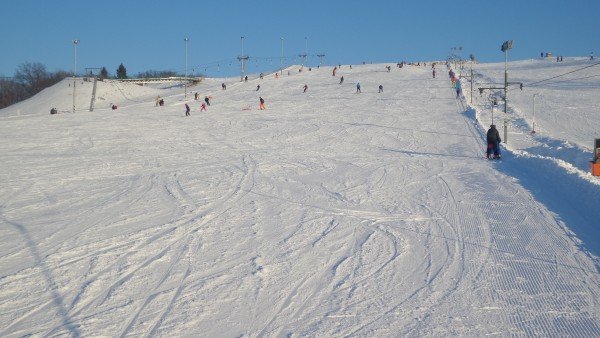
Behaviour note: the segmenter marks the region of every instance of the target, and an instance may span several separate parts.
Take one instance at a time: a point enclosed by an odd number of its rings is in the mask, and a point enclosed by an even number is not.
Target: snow
[[[342,66],[334,78],[331,67],[286,69],[278,80],[271,74],[242,83],[234,79],[206,79],[183,94],[183,88],[99,82],[96,110],[88,112],[92,82],[77,82],[77,112],[72,114],[72,80],[66,80],[26,101],[0,111],[0,335],[5,336],[270,336],[480,336],[485,335],[600,336],[599,218],[600,179],[589,174],[592,140],[599,136],[600,78],[535,87],[509,90],[509,139],[500,162],[485,160],[483,136],[491,121],[487,96],[476,93],[470,106],[469,83],[463,78],[464,101],[456,99],[444,66],[438,65],[437,79],[432,79],[430,66],[385,69],[386,64]],[[590,61],[567,57],[562,64],[543,60],[509,62],[510,81],[531,83],[589,65]],[[475,64],[476,86],[503,82],[503,64]],[[195,91],[213,98],[207,112],[200,112],[200,103],[192,99]],[[536,135],[530,133],[531,94],[540,93],[536,100]],[[258,110],[258,96],[265,98],[267,110]],[[157,94],[165,99],[165,107],[154,106]],[[192,117],[184,117],[186,101],[192,109]],[[355,95],[355,84],[360,81],[363,93]],[[599,74],[593,66],[584,75]],[[52,106],[62,113],[49,115]]]

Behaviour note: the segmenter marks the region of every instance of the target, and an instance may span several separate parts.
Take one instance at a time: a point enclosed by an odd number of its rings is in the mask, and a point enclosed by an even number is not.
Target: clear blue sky
[[[106,0],[98,1],[76,0],[2,0],[0,7],[0,76],[11,76],[22,62],[41,62],[50,71],[73,69],[74,54],[72,40],[77,38],[81,41],[77,48],[79,73],[85,67],[106,67],[113,76],[120,62],[124,64],[130,76],[148,70],[172,70],[185,73],[185,37],[189,37],[188,52],[188,70],[216,76],[232,75],[238,72],[239,64],[234,58],[242,53],[240,36],[244,36],[244,53],[251,57],[249,71],[266,71],[278,68],[282,36],[286,63],[299,63],[296,55],[304,53],[306,36],[309,55],[325,53],[324,64],[437,60],[446,59],[452,47],[463,46],[463,58],[473,54],[483,62],[503,61],[500,45],[506,40],[514,39],[514,48],[508,55],[512,60],[538,57],[541,51],[552,51],[555,55],[586,56],[593,51],[600,57],[600,0],[476,0],[454,1],[412,0],[316,0],[312,1],[260,0],[188,0]],[[319,60],[315,57],[308,60],[310,65],[316,65]]]

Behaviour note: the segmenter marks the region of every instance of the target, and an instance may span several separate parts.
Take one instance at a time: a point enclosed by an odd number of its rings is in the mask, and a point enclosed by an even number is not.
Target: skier
[[[340,84],[341,85],[344,81],[344,77],[342,76],[340,79],[339,85]]]
[[[379,93],[382,93],[383,91],[383,86],[381,85],[379,85]]]
[[[491,157],[492,151],[494,155],[493,159],[500,159],[500,149],[499,144],[501,141],[500,135],[494,124],[492,124],[487,132],[487,151],[486,156],[489,160]]]
[[[265,103],[263,102],[265,102],[263,98],[261,97],[259,97],[259,103],[260,101],[259,109],[262,110],[266,109]]]
[[[222,83],[221,87],[222,85],[222,90],[226,90],[226,85],[227,84],[223,83]]]
[[[155,102],[155,106],[159,106],[159,103],[161,99],[159,95],[158,95]]]
[[[356,86],[356,93],[361,93],[361,87],[359,81]]]
[[[247,82],[248,80],[248,76],[245,76],[244,81]]]
[[[303,92],[305,93],[307,91],[308,87],[306,84],[305,84],[303,88]]]
[[[456,97],[457,99],[460,98],[462,89],[461,86],[460,80],[456,80],[455,84],[456,92]]]
[[[336,77],[334,76],[336,76],[337,68],[338,67],[334,67],[332,74],[332,76]]]
[[[190,108],[186,102],[185,107],[186,109],[185,114],[186,116],[190,116]]]
[[[207,111],[206,106],[207,105],[203,102],[201,105],[201,112],[203,111]]]
[[[259,91],[260,89],[260,85],[261,84],[257,85],[256,91]]]
[[[432,75],[435,80],[436,74],[436,72],[435,67],[432,72]]]
[[[198,92],[195,92],[194,95],[194,99],[197,100],[198,100],[198,96],[199,96]]]
[[[206,104],[206,105],[210,106],[210,100],[208,96],[205,96],[204,100]]]

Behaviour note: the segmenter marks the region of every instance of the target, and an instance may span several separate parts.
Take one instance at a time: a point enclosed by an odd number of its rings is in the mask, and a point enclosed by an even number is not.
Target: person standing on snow
[[[222,85],[222,90],[226,90],[226,85],[227,84],[223,83],[222,83],[221,87]]]
[[[207,97],[206,95],[204,100],[207,105],[210,106],[210,100],[208,96]]]
[[[457,99],[460,98],[462,90],[461,85],[461,84],[460,80],[457,79],[455,83],[456,93],[456,97]]]
[[[265,102],[263,98],[261,97],[259,97],[259,103],[260,101],[259,109],[262,110],[266,109]]]
[[[303,92],[305,93],[307,91],[308,87],[306,84],[305,84],[303,88]]]
[[[500,159],[500,149],[499,144],[501,141],[500,135],[494,124],[492,124],[487,132],[486,138],[487,140],[487,148],[486,157],[490,160],[492,151],[495,159]]]
[[[340,85],[343,84],[344,80],[344,79],[343,75],[340,79],[339,85],[340,83]]]
[[[361,93],[361,87],[359,81],[356,86],[356,93]]]
[[[207,105],[203,102],[201,105],[201,112],[203,111],[207,111],[206,106]]]
[[[186,116],[190,116],[190,108],[186,102],[185,105],[186,110],[185,114]]]
[[[332,76],[336,77],[334,76],[336,76],[337,68],[338,67],[334,67],[332,74]]]
[[[432,71],[432,75],[435,80],[436,74],[436,70],[435,67]]]
[[[382,93],[383,91],[383,86],[381,85],[379,85],[379,93]]]

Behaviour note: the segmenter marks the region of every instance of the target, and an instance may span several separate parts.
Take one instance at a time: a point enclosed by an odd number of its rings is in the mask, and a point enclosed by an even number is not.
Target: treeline
[[[72,74],[64,71],[50,72],[46,70],[45,66],[39,63],[24,63],[19,66],[12,79],[8,78],[0,79],[0,109],[21,101],[26,99],[36,94],[44,89],[57,83]]]
[[[60,70],[56,72],[48,72],[43,64],[39,63],[28,63],[20,64],[12,78],[0,78],[0,109],[30,98],[44,89],[53,85],[72,75],[73,73]],[[139,73],[134,77],[139,78],[155,78],[179,76],[175,71],[159,71],[151,70]],[[119,79],[124,79],[128,78],[127,71],[122,62],[117,69],[114,78]],[[101,79],[107,79],[112,78],[104,66],[98,74],[87,74],[84,76],[97,76]]]

